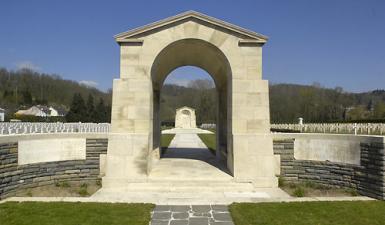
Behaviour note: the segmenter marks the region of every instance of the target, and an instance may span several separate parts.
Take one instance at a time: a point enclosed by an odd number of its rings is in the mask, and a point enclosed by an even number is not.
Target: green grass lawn
[[[98,203],[75,203],[53,202],[49,203],[39,202],[26,202],[22,203],[12,202],[0,204],[0,224],[3,225],[123,225],[148,225],[150,220],[150,213],[154,206],[151,204],[120,204]]]
[[[161,137],[161,148],[162,154],[164,154],[167,148],[170,144],[175,135],[176,134],[162,134]]]
[[[211,153],[215,154],[216,150],[216,135],[214,134],[198,134],[198,135],[203,142],[208,148],[211,152]]]
[[[277,203],[233,203],[229,208],[234,221],[236,225],[320,225],[376,225],[385,224],[385,201],[356,201],[354,202],[309,202]]]

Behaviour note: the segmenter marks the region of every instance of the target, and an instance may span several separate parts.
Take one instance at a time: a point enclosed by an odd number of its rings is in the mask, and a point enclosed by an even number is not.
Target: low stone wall
[[[46,162],[22,165],[18,164],[18,142],[16,141],[4,143],[4,139],[0,145],[0,199],[2,199],[15,195],[16,192],[23,189],[53,184],[56,182],[68,180],[77,181],[95,180],[99,179],[100,169],[100,156],[107,153],[108,138],[86,138],[86,158],[83,160],[72,160],[60,161]],[[14,137],[10,139],[18,139]]]
[[[287,180],[295,182],[302,181],[311,181],[321,184],[339,187],[348,187],[356,189],[360,194],[385,200],[385,137],[376,136],[355,136],[311,134],[274,134],[274,153],[279,159],[280,176]],[[75,181],[98,180],[103,172],[103,165],[107,150],[108,142],[107,135],[95,134],[60,134],[46,135],[25,135],[4,137],[0,137],[0,199],[15,195],[17,191],[28,188],[54,184],[56,182],[68,180]],[[76,160],[68,160],[68,155],[49,162],[39,161],[38,163],[22,164],[19,161],[20,154],[19,149],[19,142],[32,143],[37,140],[60,140],[57,147],[53,145],[49,148],[70,148],[65,151],[58,151],[76,155]],[[68,145],[75,138],[84,139],[85,156],[77,154],[80,148],[78,144],[72,146]],[[334,150],[344,154],[333,154],[329,151],[324,151],[328,146],[338,144],[338,139],[352,144],[339,145]],[[29,150],[39,152],[40,145],[32,145],[23,152],[30,154]],[[47,152],[47,146],[44,146],[46,154],[53,154],[57,151]],[[320,160],[313,160],[316,155],[320,155]],[[327,152],[327,154],[314,154],[318,152]]]
[[[384,154],[385,144],[382,142],[372,142],[368,143],[362,142],[359,144],[360,148],[360,160],[359,164],[355,164],[318,160],[299,160],[295,158],[295,138],[291,138],[289,139],[284,139],[274,140],[274,154],[280,156],[280,176],[285,180],[294,182],[305,181],[309,181],[325,185],[339,187],[347,187],[356,189],[360,194],[379,199],[385,200],[385,152]]]

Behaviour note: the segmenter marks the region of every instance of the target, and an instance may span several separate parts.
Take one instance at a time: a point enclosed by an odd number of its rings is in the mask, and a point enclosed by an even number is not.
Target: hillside
[[[385,90],[378,90],[362,93],[349,93],[340,88],[325,88],[317,85],[274,84],[270,86],[270,110],[272,123],[296,123],[298,118],[302,117],[306,123],[313,122],[364,121],[385,121]],[[68,110],[73,99],[74,93],[80,93],[84,100],[91,94],[96,103],[101,97],[107,106],[111,104],[111,93],[105,93],[95,88],[84,86],[75,81],[65,80],[57,75],[40,73],[29,70],[10,71],[0,68],[0,108],[5,108],[11,113],[20,108],[38,104],[59,106]],[[164,85],[161,92],[161,120],[173,123],[176,109],[183,106],[188,106],[196,109],[197,123],[215,123],[216,119],[217,101],[216,91],[212,82],[205,80],[194,80],[186,87],[168,84]]]
[[[27,107],[36,104],[59,106],[68,109],[71,103],[74,93],[80,93],[84,99],[87,99],[88,95],[92,94],[95,100],[102,98],[107,105],[111,103],[111,93],[105,93],[95,88],[89,87],[82,85],[75,81],[67,80],[62,79],[60,76],[53,74],[46,74],[24,69],[15,71],[11,71],[6,69],[0,68],[0,107],[13,111],[23,106]]]
[[[343,91],[343,89],[338,87],[334,89],[320,87],[316,85],[310,86],[306,85],[286,84],[270,85],[270,98],[271,120],[274,123],[279,123],[286,122],[290,123],[297,122],[297,118],[301,117],[305,119],[305,122],[325,122],[348,121],[370,120],[385,119],[385,90],[376,90],[371,92],[359,93],[351,93]]]

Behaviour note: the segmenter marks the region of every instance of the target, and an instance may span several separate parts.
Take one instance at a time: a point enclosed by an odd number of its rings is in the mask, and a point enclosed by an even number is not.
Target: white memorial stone
[[[185,106],[180,108],[179,107],[176,111],[175,122],[175,127],[178,128],[182,128],[186,129],[191,128],[196,128],[196,119],[195,110],[189,107]]]

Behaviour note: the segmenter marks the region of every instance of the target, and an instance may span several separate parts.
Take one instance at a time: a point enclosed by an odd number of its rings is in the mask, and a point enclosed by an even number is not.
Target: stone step
[[[189,183],[194,182],[194,183],[199,182],[205,183],[209,182],[218,183],[222,183],[226,182],[226,183],[230,182],[234,182],[233,179],[234,181],[233,177],[225,175],[221,176],[215,176],[217,177],[212,176],[200,177],[202,178],[196,177],[192,177],[186,178],[181,175],[173,177],[172,176],[168,176],[163,178],[158,176],[151,176],[148,178],[148,182],[160,183],[169,182],[176,182],[178,183],[185,182]],[[223,174],[218,174],[221,175]],[[207,179],[210,178],[212,179]]]
[[[240,183],[229,181],[204,181],[206,180],[198,181],[160,181],[140,182],[134,183],[127,180],[115,179],[109,179],[103,178],[103,189],[109,189],[131,191],[174,191],[179,192],[190,191],[194,192],[199,191],[209,191],[213,192],[220,191],[252,191],[256,188],[250,183]]]
[[[190,187],[185,189],[181,187],[172,190],[161,188],[151,190],[146,188],[151,185],[138,184],[135,188],[131,187],[123,188],[102,188],[92,196],[90,198],[91,201],[100,202],[98,201],[123,202],[133,203],[140,202],[159,204],[175,204],[179,205],[188,204],[193,204],[197,205],[206,204],[230,204],[233,202],[249,202],[268,201],[280,198],[284,199],[290,197],[280,189],[276,188],[261,188],[251,189],[250,187],[245,189],[241,188],[237,185],[230,185],[228,190],[206,187]]]

